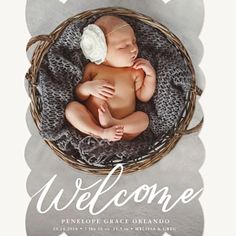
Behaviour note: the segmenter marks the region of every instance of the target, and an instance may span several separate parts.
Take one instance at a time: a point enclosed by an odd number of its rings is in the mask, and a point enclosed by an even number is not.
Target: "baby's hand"
[[[97,97],[101,99],[106,100],[109,98],[113,97],[113,96],[115,92],[115,88],[112,84],[105,80],[96,80],[92,81],[87,81],[86,84],[86,88],[89,94],[93,96]]]
[[[146,76],[156,77],[155,76],[156,74],[154,69],[148,60],[141,58],[137,58],[134,63],[133,68],[136,69],[141,69],[145,72]]]

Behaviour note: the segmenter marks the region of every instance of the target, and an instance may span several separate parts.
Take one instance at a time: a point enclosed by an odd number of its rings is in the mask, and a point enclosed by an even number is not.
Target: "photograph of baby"
[[[158,154],[160,147],[174,137],[181,121],[188,116],[179,132],[183,134],[191,119],[196,96],[195,79],[193,66],[187,52],[179,39],[165,27],[147,16],[125,8],[101,8],[97,10],[84,12],[90,17],[80,17],[83,13],[64,21],[65,27],[60,29],[60,33],[44,51],[35,54],[43,55],[42,59],[34,58],[37,62],[41,61],[37,68],[32,68],[28,71],[39,71],[30,77],[36,78],[37,91],[33,90],[34,96],[39,98],[32,104],[39,103],[40,111],[36,109],[34,117],[40,116],[39,123],[41,136],[49,142],[53,149],[59,152],[59,157],[63,151],[69,163],[86,165],[104,168],[108,171],[116,164],[120,163],[127,167],[131,164],[136,164],[156,155],[155,163],[164,153]],[[43,38],[37,35],[33,42]],[[55,37],[54,31],[48,37]]]
[[[68,104],[65,111],[67,120],[77,129],[86,134],[93,135],[97,137],[111,141],[126,140],[132,140],[145,130],[148,127],[149,121],[148,115],[144,112],[140,111],[136,111],[136,98],[143,102],[149,101],[154,93],[156,85],[156,76],[155,71],[149,61],[142,58],[137,58],[139,49],[136,43],[136,37],[134,31],[130,25],[119,17],[113,16],[102,16],[93,24],[91,24],[85,28],[82,36],[81,45],[84,54],[92,63],[87,64],[84,72],[83,79],[76,88],[76,96],[80,102],[84,102],[84,104],[74,101]]]

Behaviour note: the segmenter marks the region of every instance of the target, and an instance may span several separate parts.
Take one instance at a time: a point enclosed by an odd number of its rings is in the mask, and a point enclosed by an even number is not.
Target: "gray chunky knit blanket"
[[[156,143],[175,126],[181,115],[192,84],[192,75],[184,59],[174,45],[168,41],[160,31],[138,20],[127,17],[120,17],[131,24],[136,34],[138,46],[140,51],[139,56],[148,60],[156,70],[158,80],[155,93],[152,98],[148,103],[144,103],[137,101],[136,110],[141,110],[145,112],[149,115],[150,123],[148,129],[134,140],[130,141],[109,142],[89,136],[85,136],[75,129],[65,120],[64,113],[65,107],[70,101],[75,100],[74,93],[74,87],[82,80],[83,69],[88,62],[84,57],[80,48],[80,38],[84,27],[93,22],[101,15],[84,20],[78,20],[71,23],[64,31],[59,38],[51,47],[44,57],[39,70],[38,79],[38,90],[40,94],[41,108],[41,135],[45,138],[53,141],[61,150],[70,155],[77,160],[88,164],[100,167],[107,166],[111,166],[117,163],[127,164],[147,157],[154,147]]]

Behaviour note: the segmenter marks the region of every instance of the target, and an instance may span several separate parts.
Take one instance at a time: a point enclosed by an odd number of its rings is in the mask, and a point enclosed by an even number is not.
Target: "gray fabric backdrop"
[[[50,32],[62,21],[71,16],[88,9],[110,6],[120,6],[139,11],[166,25],[169,29],[179,37],[189,52],[196,71],[198,85],[202,88],[204,87],[204,76],[199,66],[203,53],[203,46],[198,38],[203,24],[204,9],[202,0],[172,0],[165,4],[160,0],[88,0],[69,0],[63,3],[57,0],[28,0],[26,8],[26,19],[29,31],[32,35],[45,34]],[[77,235],[157,235],[163,235],[164,231],[139,231],[131,230],[132,224],[128,225],[129,231],[89,231],[80,224],[66,226],[84,228],[80,231],[60,229],[56,231],[54,227],[62,227],[61,219],[67,218],[71,219],[106,218],[132,219],[136,218],[147,219],[169,219],[170,223],[163,226],[174,227],[177,231],[168,231],[168,235],[181,236],[202,236],[204,222],[202,210],[197,198],[187,205],[180,204],[169,213],[163,213],[154,200],[153,204],[139,204],[131,201],[122,208],[111,206],[99,216],[91,216],[86,210],[81,212],[75,209],[74,205],[61,212],[51,211],[42,215],[37,212],[36,205],[38,198],[34,197],[30,202],[26,216],[26,228],[28,236]],[[196,133],[182,138],[172,152],[150,168],[128,175],[123,175],[117,185],[117,190],[126,189],[130,192],[143,184],[151,185],[157,183],[159,188],[168,186],[173,197],[177,197],[187,188],[191,187],[196,191],[204,186],[199,171],[204,159],[204,147]],[[103,177],[74,170],[59,159],[40,137],[28,110],[26,118],[29,129],[32,135],[25,149],[25,158],[31,170],[27,183],[27,189],[30,196],[39,190],[53,175],[58,174],[55,183],[55,187],[50,193],[47,201],[58,192],[59,187],[65,189],[62,200],[62,204],[68,202],[75,188],[74,183],[77,178],[82,178],[86,186]],[[202,116],[201,107],[197,101],[196,111],[190,127],[198,123]],[[103,200],[105,202],[115,194],[111,190]],[[111,224],[103,227],[113,228]],[[118,227],[125,226],[118,223]],[[30,59],[31,50],[28,54]],[[146,226],[141,224],[138,226]]]

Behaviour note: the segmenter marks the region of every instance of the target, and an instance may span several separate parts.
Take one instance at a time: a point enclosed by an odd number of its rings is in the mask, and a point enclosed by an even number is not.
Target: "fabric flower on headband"
[[[83,52],[84,56],[92,62],[99,64],[103,63],[105,60],[107,52],[107,49],[106,40],[103,32],[97,25],[93,24],[89,24],[88,26],[84,28],[83,33],[81,39],[80,46]]]

